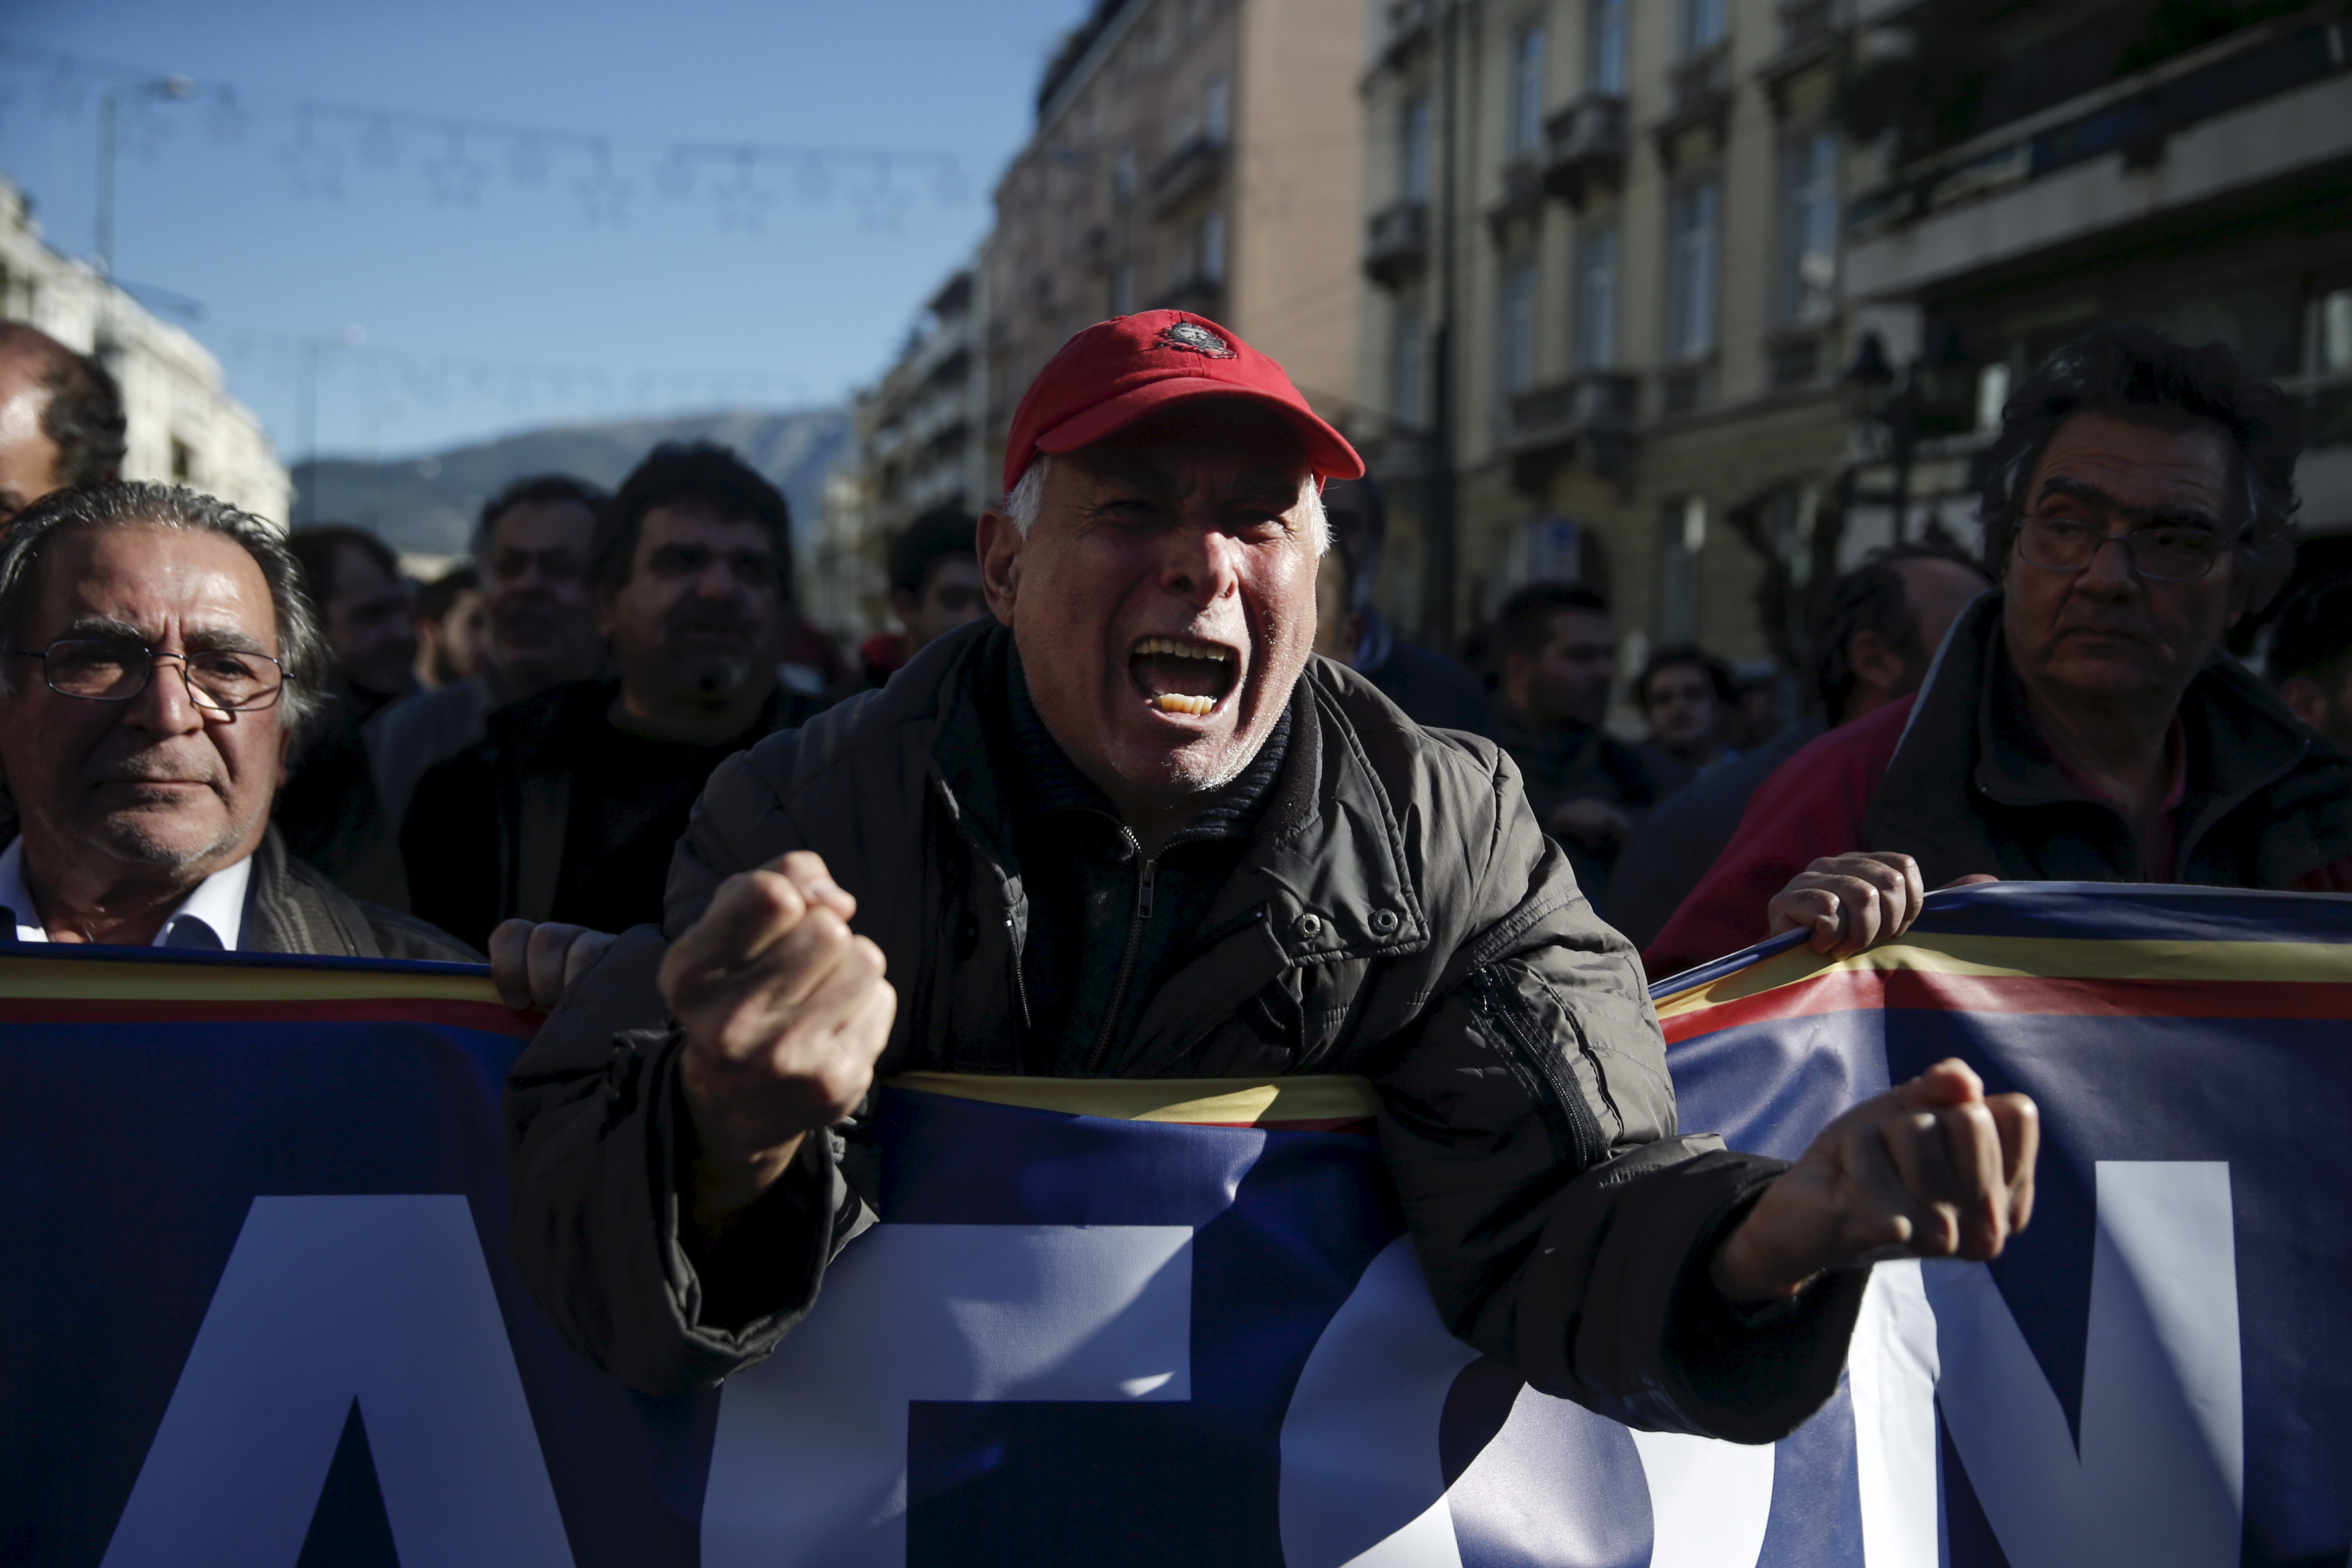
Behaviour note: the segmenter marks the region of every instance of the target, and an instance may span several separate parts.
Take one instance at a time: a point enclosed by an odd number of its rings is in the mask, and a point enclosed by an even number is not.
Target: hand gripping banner
[[[818,1308],[768,1363],[696,1399],[648,1400],[608,1380],[559,1342],[509,1264],[499,1082],[530,1029],[466,968],[28,948],[0,955],[0,1562],[47,1564],[749,1564],[1860,1565],[2341,1562],[2352,1451],[2340,1242],[2352,1198],[2343,1018],[2352,1008],[2352,900],[2170,889],[2011,886],[1938,896],[1905,943],[1843,963],[1760,949],[1660,987],[1685,1125],[1789,1156],[1849,1102],[1948,1054],[2042,1102],[2046,1136],[2036,1226],[1995,1266],[1883,1266],[1872,1288],[1843,1387],[1807,1428],[1770,1448],[1636,1433],[1531,1391],[1443,1333],[1387,1194],[1360,1081],[1101,1082],[908,1077],[881,1093],[882,1220],[837,1259]]]

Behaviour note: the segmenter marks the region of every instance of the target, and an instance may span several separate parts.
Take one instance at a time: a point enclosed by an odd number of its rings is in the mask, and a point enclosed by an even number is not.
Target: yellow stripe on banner
[[[0,960],[0,999],[183,1002],[331,1002],[388,999],[495,1003],[499,999],[487,974],[442,974],[400,972],[93,962],[12,956]]]
[[[1334,1075],[1276,1079],[1060,1079],[997,1075],[915,1072],[885,1079],[892,1087],[999,1105],[1118,1120],[1204,1124],[1344,1121],[1375,1116],[1380,1104],[1369,1082],[1360,1077]]]
[[[2073,979],[2262,982],[2352,982],[2352,948],[2342,944],[2264,942],[2183,942],[1937,935],[1910,939],[1834,963],[1801,945],[1667,1000],[1657,1009],[1662,1019],[1692,1013],[1837,971],[1904,971],[1979,976],[2028,976]]]

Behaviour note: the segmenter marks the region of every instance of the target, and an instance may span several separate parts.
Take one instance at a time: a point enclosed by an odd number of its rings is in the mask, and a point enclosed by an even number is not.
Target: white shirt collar
[[[249,855],[212,874],[189,893],[163,924],[152,945],[236,952],[241,944],[252,860]],[[0,905],[13,916],[15,941],[31,942],[50,941],[22,872],[23,842],[21,835],[0,854]]]

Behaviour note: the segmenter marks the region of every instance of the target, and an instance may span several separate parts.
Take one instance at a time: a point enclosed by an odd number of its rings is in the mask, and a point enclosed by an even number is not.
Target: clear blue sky
[[[10,0],[0,7],[0,41],[234,86],[234,113],[209,96],[127,117],[120,178],[116,275],[201,301],[194,331],[224,360],[232,390],[258,411],[288,460],[299,458],[298,342],[361,328],[365,346],[320,353],[319,446],[331,453],[401,455],[533,425],[737,404],[774,407],[837,400],[884,367],[929,288],[985,233],[992,181],[1025,133],[1041,63],[1087,0],[679,0],[624,5],[605,0],[413,0],[369,5],[280,0]],[[99,76],[0,58],[0,167],[27,188],[50,244],[78,256],[93,251]],[[625,195],[620,222],[583,216],[588,153],[476,138],[458,148],[459,180],[433,173],[453,150],[437,133],[318,119],[310,157],[341,166],[329,189],[300,180],[304,103],[325,101],[607,134]],[[949,153],[961,181],[903,168],[886,212],[854,195],[869,177],[852,165],[761,171],[748,206],[719,193],[736,177],[707,164],[693,195],[658,177],[666,148],[697,141]]]

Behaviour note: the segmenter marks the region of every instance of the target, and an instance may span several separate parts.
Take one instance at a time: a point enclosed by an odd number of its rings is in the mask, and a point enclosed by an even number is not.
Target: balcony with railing
[[[1396,202],[1374,214],[1368,222],[1363,266],[1366,276],[1381,287],[1393,291],[1422,274],[1426,266],[1430,247],[1428,204],[1416,198]]]
[[[1506,241],[1515,227],[1538,221],[1546,191],[1541,167],[1536,157],[1524,157],[1508,163],[1502,172],[1498,196],[1486,216],[1498,242]]]
[[[1702,50],[1696,51],[1675,63],[1669,72],[1672,98],[1676,113],[1685,114],[1710,111],[1729,95],[1731,85],[1729,40],[1720,40]]]
[[[1386,10],[1385,26],[1380,52],[1381,65],[1393,69],[1431,39],[1435,8],[1434,0],[1391,0]]]
[[[1856,246],[1853,284],[1862,297],[1892,296],[1916,286],[1931,270],[1945,277],[2040,246],[2075,242],[2099,227],[2187,211],[2269,181],[2281,185],[2352,153],[2352,52],[2346,48],[2347,26],[2305,12],[2244,26],[2219,39],[1906,164],[1853,201],[1848,224]],[[2126,183],[2161,165],[2162,181]],[[2049,187],[2067,181],[2072,195],[2053,200]],[[1987,237],[2000,236],[1998,254]]]
[[[1615,94],[1591,92],[1579,98],[1548,120],[1542,179],[1547,191],[1580,207],[1596,184],[1614,187],[1622,184],[1626,153],[1626,113],[1624,98]]]
[[[1148,182],[1150,199],[1155,215],[1165,216],[1194,196],[1223,171],[1227,150],[1224,140],[1198,134],[1163,158],[1152,170]]]
[[[1608,478],[1622,474],[1631,454],[1639,411],[1639,380],[1633,374],[1612,371],[1590,371],[1511,395],[1504,410],[1499,443],[1510,456],[1515,486],[1537,494],[1559,468],[1574,460]]]

